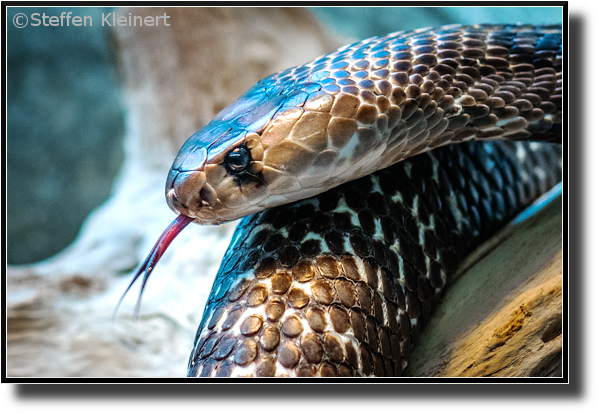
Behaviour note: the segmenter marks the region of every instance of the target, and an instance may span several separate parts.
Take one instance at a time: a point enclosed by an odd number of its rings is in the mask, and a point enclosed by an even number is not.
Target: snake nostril
[[[215,205],[217,200],[217,196],[215,191],[210,184],[206,183],[200,190],[199,195],[202,202],[202,206],[213,206]]]
[[[201,203],[201,207],[206,207],[210,206],[209,202],[203,197],[202,198],[202,193],[200,192]]]
[[[201,201],[203,207],[205,206],[209,206],[210,204],[208,200],[208,197],[206,189],[203,187],[200,191],[199,193]]]

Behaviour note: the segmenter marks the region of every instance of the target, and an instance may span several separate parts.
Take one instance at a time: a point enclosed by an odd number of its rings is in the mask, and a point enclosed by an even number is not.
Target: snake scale
[[[168,175],[166,186],[167,203],[179,216],[164,232],[128,288],[143,274],[142,291],[151,272],[171,240],[192,220],[199,224],[217,224],[242,217],[215,280],[189,361],[188,376],[401,376],[410,350],[440,294],[465,254],[507,222],[516,213],[561,179],[561,146],[530,141],[561,142],[562,70],[561,26],[499,25],[454,26],[395,33],[350,44],[304,65],[276,73],[259,82],[184,143]]]

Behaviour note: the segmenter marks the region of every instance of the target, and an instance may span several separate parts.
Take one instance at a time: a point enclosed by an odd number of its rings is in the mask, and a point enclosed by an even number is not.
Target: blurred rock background
[[[107,27],[101,27],[101,14],[111,12],[111,8],[27,8],[9,7],[7,15],[7,186],[7,260],[9,264],[22,264],[40,261],[58,253],[73,241],[88,214],[107,199],[123,159],[123,137],[125,130],[125,112],[113,66]],[[561,21],[561,8],[494,8],[490,7],[420,8],[342,8],[324,7],[310,9],[322,23],[345,40],[360,39],[391,32],[452,23],[557,23]],[[91,27],[33,27],[17,28],[11,22],[16,13],[59,15],[63,11],[72,11],[74,15],[91,15],[95,24]]]
[[[124,130],[124,115],[104,33],[99,23],[104,8],[9,8],[7,30],[8,95],[7,116],[7,193],[8,263],[15,264],[35,262],[57,253],[74,240],[83,221],[90,212],[108,198],[113,181],[123,161],[122,141]],[[75,14],[92,16],[95,26],[82,28],[42,26],[19,28],[12,24],[13,15],[24,10],[28,16],[34,13],[58,15],[63,11],[71,11]]]

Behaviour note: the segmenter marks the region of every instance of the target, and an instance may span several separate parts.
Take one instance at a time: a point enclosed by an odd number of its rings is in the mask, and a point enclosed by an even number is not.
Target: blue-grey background
[[[63,11],[72,11],[74,15],[92,15],[94,22],[100,22],[102,12],[109,12],[109,8],[10,8],[7,14],[7,259],[10,264],[30,263],[47,258],[59,252],[74,240],[83,221],[92,210],[108,198],[112,183],[121,165],[123,155],[124,111],[114,71],[110,37],[100,23],[86,28],[29,26],[19,29],[12,24],[15,13],[59,15]],[[323,7],[311,9],[326,26],[341,35],[358,39],[396,31],[455,23],[560,23],[562,18],[562,8],[461,7],[449,8],[422,7],[414,8]]]

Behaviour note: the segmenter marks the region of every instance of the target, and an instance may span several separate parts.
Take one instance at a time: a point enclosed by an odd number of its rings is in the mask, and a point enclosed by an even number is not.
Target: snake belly
[[[169,173],[166,188],[167,203],[179,216],[165,231],[133,280],[143,275],[142,291],[150,273],[173,237],[192,221],[201,224],[216,224],[252,214],[241,221],[218,273],[199,328],[187,371],[189,376],[368,376],[401,375],[410,349],[433,306],[463,256],[547,188],[558,181],[561,171],[560,148],[520,140],[561,142],[562,47],[560,26],[474,25],[400,32],[351,44],[307,64],[279,72],[259,82],[184,144]]]

